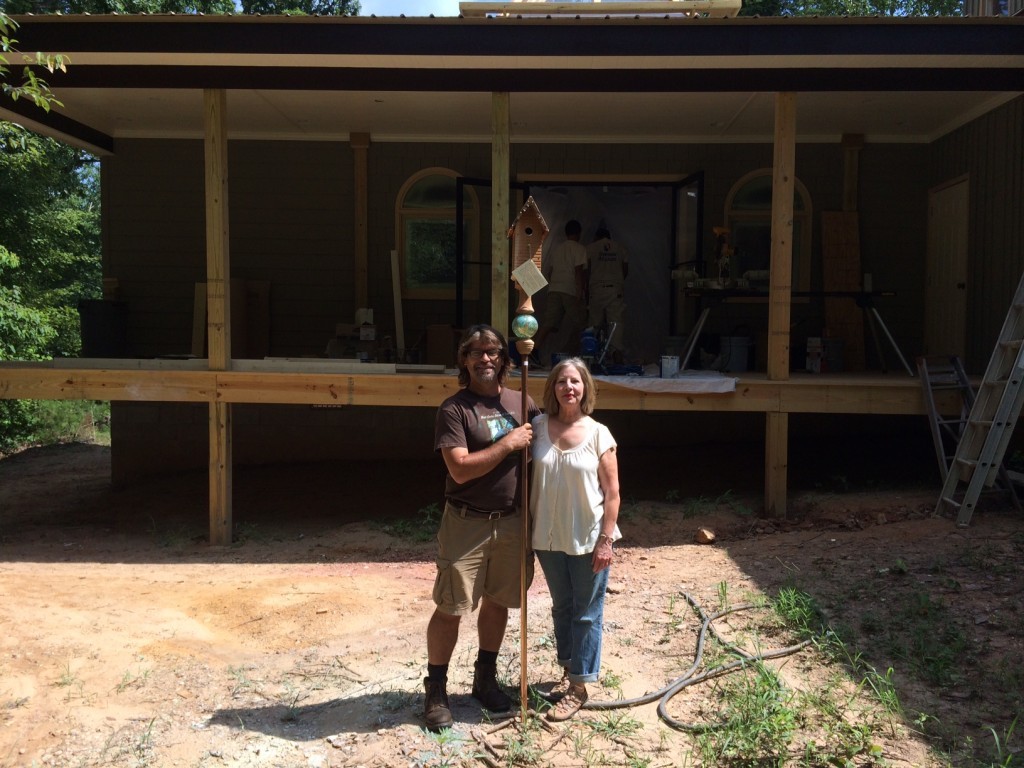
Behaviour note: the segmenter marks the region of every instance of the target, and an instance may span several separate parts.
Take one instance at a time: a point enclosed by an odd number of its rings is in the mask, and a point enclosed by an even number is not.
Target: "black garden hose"
[[[588,701],[583,708],[590,710],[608,710],[633,707],[659,700],[657,712],[662,721],[674,729],[692,732],[706,731],[719,726],[715,724],[686,724],[674,718],[667,713],[668,702],[685,688],[722,675],[747,665],[752,662],[776,658],[794,654],[811,643],[809,639],[787,647],[750,654],[737,646],[724,640],[713,625],[715,620],[732,613],[757,607],[752,604],[737,605],[708,616],[694,598],[684,591],[682,595],[702,620],[693,664],[682,675],[659,690],[635,698],[610,701]],[[696,673],[701,664],[706,637],[709,630],[725,649],[739,656],[738,660]]]

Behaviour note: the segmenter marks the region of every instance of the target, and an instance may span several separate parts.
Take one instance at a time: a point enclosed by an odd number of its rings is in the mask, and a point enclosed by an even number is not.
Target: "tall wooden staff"
[[[534,348],[533,338],[539,327],[533,313],[532,296],[545,282],[540,273],[542,246],[549,230],[532,196],[527,201],[510,228],[508,235],[513,241],[513,271],[518,293],[517,314],[512,323],[512,331],[516,338],[516,346],[521,362],[521,410],[524,420],[528,415],[528,386],[529,358]],[[520,592],[521,677],[520,681],[521,717],[525,724],[528,708],[528,678],[527,595],[528,585],[526,576],[528,559],[531,555],[530,543],[529,482],[529,447],[521,452],[521,522],[522,526],[521,545]]]

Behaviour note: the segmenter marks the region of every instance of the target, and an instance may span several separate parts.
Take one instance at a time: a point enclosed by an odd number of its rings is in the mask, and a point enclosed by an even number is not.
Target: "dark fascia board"
[[[77,66],[50,76],[50,84],[57,88],[250,89],[308,91],[352,90],[446,92],[580,92],[603,93],[628,92],[672,93],[778,91],[806,92],[893,91],[1024,91],[1024,70],[973,67],[969,69],[904,68],[772,69],[544,70],[543,87],[517,70],[368,68],[303,68],[298,78],[295,69],[278,67],[172,67]]]
[[[46,111],[36,105],[30,100],[22,98],[16,101],[4,100],[3,111],[9,113],[12,120],[28,129],[50,135],[54,134],[66,137],[72,143],[99,155],[114,153],[114,138],[55,111]],[[46,130],[39,131],[39,126]]]
[[[1024,18],[733,18],[725,19],[635,18],[520,19],[506,18],[383,19],[355,17],[143,16],[43,16],[15,16],[20,26],[17,35],[22,50],[129,53],[148,54],[188,53],[225,55],[268,54],[479,57],[497,58],[559,55],[565,57],[674,56],[698,57],[849,56],[1021,56],[1024,52]]]

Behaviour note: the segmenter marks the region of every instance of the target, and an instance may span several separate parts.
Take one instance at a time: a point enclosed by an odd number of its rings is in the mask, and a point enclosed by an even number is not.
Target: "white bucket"
[[[679,364],[680,360],[679,356],[673,355],[666,355],[661,357],[661,378],[670,378],[679,372]]]

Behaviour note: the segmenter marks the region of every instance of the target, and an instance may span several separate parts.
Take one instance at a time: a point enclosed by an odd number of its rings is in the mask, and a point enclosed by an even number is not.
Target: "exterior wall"
[[[939,139],[930,146],[928,170],[928,187],[965,175],[969,178],[969,231],[966,365],[969,372],[982,373],[987,365],[1011,300],[1024,268],[1024,213],[1021,202],[1024,198],[1024,96],[1021,96]]]
[[[321,355],[336,322],[350,322],[354,316],[352,151],[346,143],[234,142],[229,145],[231,261],[232,278],[270,281],[270,356]],[[116,155],[103,161],[105,276],[117,278],[129,309],[129,343],[133,357],[191,352],[194,283],[206,279],[202,142],[119,140]],[[861,236],[864,270],[873,274],[875,287],[899,293],[880,310],[907,354],[912,355],[921,338],[928,147],[867,145],[861,152]],[[361,457],[419,455],[432,445],[433,412],[410,408],[322,409],[276,406],[235,406],[235,463],[335,460],[357,451]],[[513,178],[539,174],[594,175],[705,174],[705,243],[711,243],[711,227],[723,221],[725,199],[734,182],[750,171],[772,165],[772,145],[575,145],[512,145]],[[395,201],[398,190],[411,175],[431,165],[450,168],[468,177],[490,177],[490,145],[370,144],[369,157],[368,298],[381,336],[395,333],[389,251],[395,246]],[[150,472],[205,467],[209,447],[205,406],[117,403],[114,407],[114,475],[119,483]],[[750,438],[763,430],[763,419],[751,414],[623,416],[617,434],[624,446]],[[821,288],[819,213],[841,207],[844,150],[838,145],[799,145],[795,167],[814,204],[811,288]],[[766,304],[731,304],[725,316],[714,313],[707,332],[718,335],[746,325],[755,336],[756,365],[763,368]],[[455,311],[448,301],[408,301],[403,304],[407,347],[423,347],[426,326],[454,323]],[[821,301],[813,300],[793,306],[794,341],[821,333]],[[489,278],[484,264],[479,301],[466,303],[465,323],[475,322],[489,315]],[[490,194],[480,187],[480,260],[489,262]],[[356,446],[345,436],[361,435]]]
[[[232,279],[270,281],[270,356],[321,355],[338,321],[353,321],[353,230],[352,153],[346,144],[282,142],[231,142],[229,148],[229,218]],[[116,155],[102,160],[104,251],[104,276],[118,279],[119,298],[127,302],[129,315],[128,356],[148,357],[191,353],[195,283],[206,280],[203,146],[201,141],[154,141],[118,140]]]

